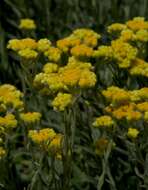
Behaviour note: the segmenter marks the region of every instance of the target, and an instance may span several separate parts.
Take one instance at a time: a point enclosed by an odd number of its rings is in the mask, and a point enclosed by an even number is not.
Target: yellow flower
[[[80,44],[80,39],[75,38],[70,36],[70,37],[65,38],[57,41],[57,47],[63,51],[64,52],[68,52],[69,50],[70,49],[75,46]]]
[[[148,112],[148,102],[143,102],[136,105],[136,106],[138,110],[144,112]]]
[[[146,30],[142,29],[142,30],[137,31],[135,35],[135,40],[143,42],[148,42],[148,30]]]
[[[6,153],[6,152],[4,148],[0,146],[0,160]]]
[[[121,34],[120,38],[122,41],[126,41],[125,42],[134,40],[134,38],[135,36],[133,31],[129,29],[126,29],[122,31]]]
[[[41,113],[37,112],[30,112],[26,113],[22,113],[21,112],[20,117],[24,122],[30,124],[28,123],[32,123],[40,121],[41,117]]]
[[[48,91],[55,92],[62,89],[66,89],[66,87],[62,81],[61,80],[58,74],[56,73],[49,73],[51,74],[43,73],[39,73],[39,74],[35,76],[34,82],[34,86],[39,89],[44,88],[44,86],[48,87],[49,89],[50,90]]]
[[[99,46],[97,51],[96,49],[93,54],[93,56],[98,58],[99,56],[99,58],[102,57],[106,59],[110,59],[113,58],[113,52],[111,47],[110,46],[106,46],[102,45],[103,46]]]
[[[54,73],[58,71],[58,65],[53,63],[46,63],[43,68],[43,71],[48,74],[50,73]]]
[[[0,88],[0,102],[7,107],[7,106],[9,107],[10,106],[15,109],[23,108],[23,101],[21,100],[23,96],[23,94],[13,86],[8,84],[3,84],[5,85],[1,85]]]
[[[138,134],[139,134],[139,130],[138,130],[134,128],[129,128],[128,131],[127,135],[128,137],[133,139],[137,138]]]
[[[120,32],[128,27],[124,24],[117,23],[113,23],[115,24],[110,24],[112,25],[108,26],[107,31],[110,33],[116,32]]]
[[[58,62],[60,61],[61,57],[61,53],[62,53],[60,49],[54,47],[50,47],[47,51],[44,52],[44,55],[48,57],[49,61]]]
[[[92,65],[90,63],[78,61],[78,60],[72,57],[69,60],[68,64],[64,67],[61,67],[59,70],[60,77],[64,84],[68,86],[71,86],[90,87],[94,86],[96,82],[96,74],[89,70],[93,69],[92,68]]]
[[[27,48],[32,49],[36,49],[37,48],[37,44],[35,40],[30,38],[26,38],[19,40],[20,39],[15,39],[9,40],[7,47],[9,49],[13,49],[11,50],[17,51],[22,50]]]
[[[97,33],[92,30],[84,28],[80,28],[82,29],[78,29],[74,30],[71,36],[72,37],[79,39],[80,39],[81,43],[81,44],[85,44],[87,46],[91,47],[95,47],[97,44],[99,38],[100,40],[101,36],[101,35]]]
[[[66,66],[67,67],[59,69],[60,77],[62,82],[67,85],[70,86],[75,86],[77,85],[80,78],[81,73],[81,69],[78,67],[70,68]]]
[[[38,55],[39,54],[35,51],[28,48],[18,51],[18,55],[22,57],[22,58],[29,59],[35,59]]]
[[[54,107],[54,110],[64,111],[64,109],[72,103],[72,95],[67,93],[63,93],[59,92],[52,102],[52,106]]]
[[[27,19],[21,19],[20,22],[19,28],[22,29],[29,30],[36,29],[36,25],[34,21],[34,20],[26,18]]]
[[[134,60],[133,61],[131,67],[129,70],[130,74],[133,75],[141,75],[147,77],[148,77],[148,63],[141,59],[137,58]]]
[[[7,130],[11,128],[15,128],[17,125],[17,120],[16,120],[14,115],[9,113],[10,114],[5,115],[7,116],[1,117],[0,118],[0,125],[3,129],[4,127],[4,130]]]
[[[48,50],[50,48],[51,44],[50,40],[49,40],[46,38],[42,39],[40,39],[37,43],[37,47],[38,51],[44,52]]]
[[[85,71],[84,69],[81,73],[81,76],[79,80],[79,86],[83,88],[87,87],[91,87],[95,86],[96,82],[96,77],[95,73],[90,71],[87,69]]]
[[[114,125],[114,122],[110,116],[104,115],[105,116],[101,116],[97,118],[96,119],[93,124],[94,127],[101,127],[102,126],[109,127]]]
[[[61,145],[63,137],[63,135],[61,134],[56,134],[52,140],[51,141],[48,148],[49,148],[50,151],[55,152],[56,152],[56,153],[60,151],[62,146]]]
[[[78,45],[72,48],[71,50],[71,54],[76,57],[91,57],[93,54],[93,49],[92,48],[85,45],[86,44],[80,44],[82,45]]]
[[[120,68],[126,68],[130,67],[132,60],[134,60],[136,57],[137,53],[137,49],[129,44],[125,42],[121,41],[123,40],[117,39],[119,40],[114,40],[111,42],[111,46],[113,50],[113,57],[117,60],[117,64],[118,64]]]
[[[115,86],[110,86],[112,87],[108,87],[107,90],[103,90],[102,93],[104,97],[105,95],[105,98],[114,104],[117,103],[128,102],[130,99],[130,94],[129,92],[125,90]]]
[[[48,144],[56,135],[55,131],[53,129],[47,128],[43,128],[45,129],[37,130],[29,130],[28,136],[30,136],[28,137],[32,139],[32,141],[34,141],[36,143],[41,145],[41,144],[45,143],[47,146]]]
[[[113,110],[112,113],[113,117],[114,117],[119,120],[122,119],[127,119],[129,121],[134,120],[138,120],[142,118],[142,114],[138,111],[136,109],[136,104],[131,103],[126,105],[120,106],[120,107]]]
[[[130,91],[131,102],[132,101],[136,102],[139,101],[144,101],[148,100],[148,87],[145,87],[138,90],[136,90]]]
[[[145,21],[143,17],[136,17],[134,18],[132,19],[134,20],[130,20],[126,22],[127,27],[134,31],[140,30],[143,29],[148,29],[148,22]]]

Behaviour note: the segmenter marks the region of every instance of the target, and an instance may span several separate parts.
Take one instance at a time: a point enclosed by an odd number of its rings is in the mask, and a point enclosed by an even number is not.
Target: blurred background
[[[142,16],[148,19],[148,0],[30,0],[0,0],[0,64],[0,83],[9,82],[17,84],[17,81],[13,79],[17,78],[16,70],[16,64],[13,64],[14,60],[10,53],[7,51],[6,46],[9,39],[14,38],[21,38],[22,34],[18,27],[19,21],[22,18],[30,18],[34,19],[37,25],[36,35],[37,39],[42,38],[48,38],[54,42],[56,40],[65,36],[69,34],[73,29],[81,27],[87,27],[92,29],[97,32],[101,33],[105,30],[106,26],[114,22],[124,22],[127,20],[136,16]]]

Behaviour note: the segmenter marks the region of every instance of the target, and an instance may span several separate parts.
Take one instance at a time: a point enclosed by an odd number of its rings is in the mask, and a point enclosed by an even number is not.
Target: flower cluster
[[[71,49],[71,53],[74,55],[79,56],[91,56],[92,54],[92,48],[97,46],[98,40],[99,39],[101,38],[100,34],[95,33],[93,30],[87,29],[81,28],[83,29],[78,29],[74,30],[72,34],[69,36],[63,39],[57,41],[57,47],[61,49],[64,52],[69,52]],[[80,50],[82,51],[79,51]]]
[[[17,52],[18,55],[23,59],[31,60],[36,59],[39,53],[49,51],[49,49],[54,48],[50,46],[52,45],[51,44],[50,40],[46,39],[47,38],[41,39],[38,41],[34,40],[36,39],[29,38],[25,38],[23,39],[13,39],[9,40],[7,47],[7,48],[12,50],[16,52]],[[51,55],[53,52],[54,51],[51,51]],[[55,54],[54,56],[56,56]]]
[[[98,47],[98,50],[95,50],[93,54],[94,57],[97,58],[103,58],[111,60],[115,60],[119,67],[122,68],[126,68],[130,67],[132,62],[136,57],[138,52],[136,48],[132,46],[128,43],[125,42],[120,39],[116,39],[118,40],[114,40],[111,42],[111,46],[105,46],[103,45]]]
[[[43,68],[43,72],[36,75],[34,81],[34,86],[40,90],[42,92],[50,93],[54,93],[58,92],[62,90],[69,91],[71,94],[72,89],[79,88],[89,88],[94,86],[96,82],[96,76],[94,72],[92,71],[92,67],[90,63],[86,62],[79,61],[79,60],[73,57],[71,57],[68,62],[66,66],[60,67],[59,68],[57,64],[51,63],[47,63]],[[68,95],[61,93],[60,92],[53,102],[52,106],[57,107],[59,107],[59,111],[66,107],[64,106],[69,104],[65,104],[63,100],[65,100],[65,97]],[[68,102],[72,99],[71,95],[69,94],[68,98]],[[59,105],[60,102],[61,105]],[[54,106],[57,105],[58,104],[58,106]]]
[[[118,87],[113,87],[115,86],[111,87],[110,87],[106,90],[102,91],[102,93],[105,97],[110,103],[111,104],[107,107],[106,107],[105,111],[110,114],[115,118],[119,120],[124,118],[128,120],[128,121],[133,120],[138,120],[142,119],[146,111],[147,113],[148,109],[148,105],[147,103],[148,95],[147,97],[148,88],[142,88],[138,90],[129,91],[127,90],[121,89]]]
[[[97,118],[96,119],[93,124],[94,127],[100,127],[105,126],[106,127],[110,127],[114,125],[114,122],[110,116],[106,115],[102,116],[101,116]]]
[[[139,133],[139,129],[138,131],[136,128],[129,128],[128,131],[127,135],[128,137],[134,139],[135,137],[136,139]]]
[[[108,27],[108,32],[111,33],[116,33],[119,37],[121,39],[124,41],[134,41],[147,42],[148,40],[148,22],[143,19],[145,18],[141,17],[136,17],[132,19],[134,20],[130,20],[128,21],[124,24],[117,23],[113,24]]]
[[[64,111],[65,108],[72,103],[72,95],[67,93],[62,93],[60,91],[52,102],[52,105],[55,110]]]
[[[5,85],[1,85],[0,88],[0,110],[3,111],[7,111],[8,108],[13,109],[23,109],[23,103],[22,99],[23,95],[20,91],[16,89],[17,88],[13,86],[8,84],[3,84]]]
[[[21,19],[20,22],[19,27],[20,29],[29,30],[36,29],[36,25],[34,21],[34,20],[27,18],[23,19]]]
[[[41,117],[41,113],[37,112],[29,112],[25,113],[21,113],[20,116],[21,120],[25,122],[24,123],[28,124],[33,123],[40,121]]]
[[[137,58],[134,60],[133,61],[131,67],[129,69],[129,73],[132,75],[139,75],[143,76],[148,77],[148,63],[145,61],[141,59]]]
[[[16,127],[17,125],[17,120],[16,120],[14,115],[12,114],[7,114],[6,116],[2,117],[0,117],[0,130],[2,133],[8,130]]]
[[[45,129],[35,130],[29,130],[29,131],[28,135],[30,139],[40,147],[41,147],[41,149],[45,150],[52,153],[53,154],[58,158],[61,152],[62,144],[63,135],[59,133],[56,133],[53,129],[47,128],[43,128]]]

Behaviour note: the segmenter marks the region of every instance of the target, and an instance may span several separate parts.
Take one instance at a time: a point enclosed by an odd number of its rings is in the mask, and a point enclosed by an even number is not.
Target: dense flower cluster
[[[130,74],[133,75],[139,75],[143,76],[148,77],[148,63],[141,59],[137,58],[134,60],[133,61],[131,67],[129,69]]]
[[[29,124],[30,123],[34,123],[40,121],[41,117],[41,113],[37,112],[29,112],[27,113],[21,113],[20,115],[21,121],[22,119],[25,123]]]
[[[105,116],[101,116],[97,118],[96,118],[95,122],[93,124],[94,127],[100,127],[104,126],[109,127],[113,125],[114,123],[114,122],[110,116],[104,115]]]
[[[29,131],[28,135],[31,140],[44,150],[48,151],[55,155],[58,159],[61,152],[62,143],[63,135],[59,133],[56,133],[53,129],[47,128],[43,128],[45,129],[35,130],[29,130]]]
[[[134,18],[132,19],[134,20],[130,20],[128,21],[124,24],[117,23],[113,24],[108,27],[108,32],[111,33],[118,33],[118,34],[123,41],[134,41],[147,42],[148,40],[148,22],[143,19],[145,18],[141,17],[136,17]]]
[[[35,24],[34,20],[27,18],[23,19],[21,19],[20,22],[19,28],[22,29],[27,30],[31,30],[36,28],[36,24]]]
[[[71,90],[77,88],[88,88],[93,87],[96,83],[96,76],[94,72],[91,70],[93,69],[91,64],[87,62],[83,62],[73,57],[70,57],[66,66],[60,67],[57,64],[53,63],[47,63],[43,68],[43,72],[36,75],[34,81],[34,86],[40,90],[41,92],[52,93],[58,92],[62,90],[69,91],[71,94]],[[61,104],[63,100],[65,100],[65,95],[63,93],[59,93],[58,95],[53,102],[53,104],[54,108],[59,107],[59,110],[63,110],[65,106],[65,101],[61,105],[60,107],[55,105],[59,104],[59,97],[64,97],[60,100]],[[68,100],[72,99],[71,95],[70,94]],[[57,102],[58,99],[58,104]]]
[[[3,132],[4,132],[12,128],[15,128],[17,125],[17,120],[16,120],[14,115],[12,114],[7,114],[6,116],[2,117],[0,117],[0,131]]]
[[[72,103],[72,95],[67,93],[63,93],[59,92],[55,98],[52,103],[53,108],[56,110],[64,111],[65,108]]]
[[[6,108],[19,109],[23,109],[23,103],[22,99],[23,95],[20,91],[16,89],[17,88],[13,86],[8,84],[3,84],[5,85],[1,85],[0,88],[0,110],[3,111],[1,110],[5,111],[8,109]]]
[[[72,34],[69,36],[63,39],[57,41],[57,47],[63,51],[64,52],[69,52],[70,49],[73,55],[80,56],[82,55],[83,57],[84,55],[91,56],[92,54],[92,50],[91,48],[95,47],[97,45],[98,41],[101,37],[100,35],[96,33],[92,30],[88,29],[85,29],[81,28],[83,29],[78,29],[74,30]],[[72,51],[71,49],[72,47]],[[79,51],[80,50],[82,51]]]
[[[115,118],[120,120],[121,119],[126,118],[128,121],[133,120],[139,120],[143,117],[143,113],[147,112],[148,110],[148,106],[147,102],[148,96],[147,97],[148,88],[142,88],[138,90],[129,91],[127,90],[121,89],[117,87],[110,87],[106,90],[102,91],[102,93],[105,97],[110,103],[110,105],[104,110],[109,113]]]
[[[135,137],[136,139],[139,133],[139,131],[137,129],[133,128],[129,128],[128,131],[127,135],[128,137],[134,139]]]

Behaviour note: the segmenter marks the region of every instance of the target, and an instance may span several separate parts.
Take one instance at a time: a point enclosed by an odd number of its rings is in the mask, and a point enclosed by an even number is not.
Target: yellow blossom
[[[129,29],[126,29],[122,31],[121,34],[120,39],[126,42],[129,41],[135,40],[134,39],[135,36],[133,31]]]
[[[46,52],[45,50],[44,55],[48,57],[49,61],[58,62],[60,61],[61,57],[61,50],[55,47],[50,47]]]
[[[138,31],[137,31],[135,35],[135,40],[143,42],[148,42],[148,29],[146,30],[142,29]]]
[[[103,90],[102,93],[105,97],[105,98],[113,103],[117,103],[128,102],[130,99],[130,94],[129,92],[125,90],[115,86],[110,86],[112,87],[108,87],[107,90]]]
[[[38,55],[39,54],[35,51],[28,48],[18,51],[18,55],[22,57],[22,58],[29,59],[35,59]]]
[[[96,77],[95,73],[86,69],[87,70],[83,70],[81,73],[81,76],[79,80],[79,86],[83,88],[87,87],[91,87],[95,86],[96,82]]]
[[[27,122],[27,124],[36,122],[40,121],[41,117],[41,113],[37,112],[29,112],[27,113],[21,113],[20,116],[21,120],[23,120],[26,124]]]
[[[111,59],[113,56],[113,52],[111,47],[110,46],[106,46],[102,45],[103,46],[99,46],[97,51],[96,49],[93,54],[93,56],[99,58],[97,57],[102,57],[106,59]]]
[[[46,38],[42,39],[40,39],[37,43],[37,47],[38,51],[44,52],[48,50],[50,48],[51,44],[50,40],[49,40]]]
[[[132,60],[134,60],[136,57],[137,53],[137,49],[129,44],[125,42],[121,41],[123,40],[117,39],[119,40],[113,40],[111,44],[111,46],[113,50],[113,57],[117,60],[117,64],[118,64],[120,68],[126,68],[130,67]]]
[[[57,72],[58,70],[58,65],[54,63],[46,63],[43,68],[43,71],[48,74],[51,73]]]
[[[140,30],[143,29],[148,29],[148,22],[143,19],[145,18],[141,17],[137,17],[133,18],[133,20],[130,20],[126,22],[127,27],[134,31]]]
[[[108,25],[107,31],[110,33],[117,32],[119,32],[127,28],[127,26],[125,24],[115,23],[113,25],[112,23],[109,27]]]
[[[138,138],[137,137],[139,133],[139,130],[138,130],[134,128],[129,128],[128,131],[127,136],[132,139]]]
[[[138,90],[136,90],[130,91],[130,95],[131,101],[135,102],[140,101],[144,101],[148,100],[148,87],[143,87],[145,88],[142,88]]]
[[[56,152],[56,153],[60,151],[62,146],[61,143],[62,143],[63,135],[61,134],[56,134],[52,140],[51,141],[49,145],[49,147],[48,147],[51,152]]]
[[[91,47],[95,47],[97,44],[99,38],[100,40],[101,36],[101,35],[97,33],[92,30],[84,28],[80,28],[82,29],[78,29],[74,30],[71,36],[72,37],[76,38],[81,40],[81,44],[85,44],[87,46]]]
[[[21,18],[19,27],[20,29],[31,30],[36,28],[36,24],[35,24],[34,20],[27,18],[23,19],[22,20]]]
[[[71,37],[67,37],[63,39],[57,41],[57,47],[63,51],[64,52],[68,52],[69,50],[70,49],[75,46],[80,44],[80,39],[75,38],[70,36]]]
[[[115,108],[112,112],[113,117],[114,117],[119,120],[122,119],[127,119],[128,121],[135,120],[140,120],[142,118],[142,114],[138,111],[136,109],[136,105],[132,103],[125,105],[118,107],[120,108]]]
[[[144,112],[148,112],[148,102],[141,102],[143,103],[138,103],[136,106],[139,111]]]
[[[82,45],[78,45],[74,47],[71,49],[71,53],[73,56],[80,57],[91,57],[93,54],[93,49],[92,48],[85,45],[86,44],[80,44]]]
[[[47,128],[43,128],[45,129],[35,130],[29,130],[28,137],[32,139],[32,141],[38,144],[42,144],[44,143],[48,145],[48,144],[56,135],[55,131],[53,129]]]
[[[9,49],[13,49],[11,50],[17,51],[22,50],[27,48],[32,49],[36,49],[37,48],[37,44],[35,40],[30,38],[23,38],[25,39],[22,39],[18,40],[20,39],[15,39],[9,40],[7,47]]]
[[[96,119],[93,124],[94,127],[99,127],[103,126],[108,127],[113,126],[114,122],[110,116],[104,115],[105,116],[101,116],[97,118]]]
[[[22,93],[13,86],[8,84],[3,84],[5,85],[1,85],[0,88],[0,102],[7,106],[11,106],[15,109],[23,108],[23,101],[21,100],[23,95]]]
[[[52,102],[52,107],[53,105],[54,110],[64,111],[65,108],[71,104],[72,104],[72,95],[67,93],[63,93],[59,92]]]
[[[141,59],[135,58],[137,59],[133,60],[131,67],[129,70],[130,74],[133,75],[139,75],[143,76],[148,77],[148,63]]]
[[[0,118],[0,125],[3,129],[4,127],[4,130],[7,130],[11,128],[15,128],[17,125],[17,120],[16,120],[14,115],[9,113],[10,114],[5,115],[7,116],[1,117]]]

